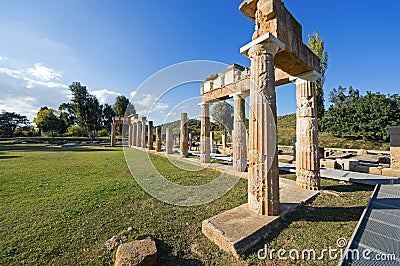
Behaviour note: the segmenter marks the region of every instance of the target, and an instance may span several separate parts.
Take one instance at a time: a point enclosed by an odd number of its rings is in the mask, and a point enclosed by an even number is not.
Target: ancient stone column
[[[137,123],[138,122],[134,121],[132,123],[133,130],[132,128],[132,146],[137,146]]]
[[[284,44],[271,35],[267,34],[255,40],[241,49],[251,60],[250,91],[249,148],[248,203],[249,208],[261,215],[265,215],[274,216],[279,215],[280,210],[279,187],[279,181],[277,127],[276,123],[277,119],[274,63],[274,57],[280,48],[284,47]]]
[[[209,139],[210,143],[210,149],[211,153],[215,153],[214,140],[214,132],[210,131],[210,135]]]
[[[296,182],[301,188],[312,190],[318,190],[320,186],[320,161],[318,147],[318,135],[317,112],[316,97],[315,82],[318,77],[315,72],[309,72],[295,78],[296,88],[297,111],[296,114],[297,118],[296,127],[296,171],[297,177]]]
[[[141,146],[142,148],[146,148],[146,117],[142,117],[141,119],[142,121],[142,125],[141,140]]]
[[[190,132],[188,135],[188,140],[189,152],[192,148],[192,135]]]
[[[132,132],[133,130],[132,125],[130,122],[128,125],[128,138],[127,145],[129,148],[132,144]]]
[[[246,127],[245,122],[246,124],[245,109],[245,101],[240,94],[234,94],[234,123],[232,136],[233,158],[233,167],[235,171],[242,172],[246,171],[247,163],[247,154]]]
[[[397,127],[391,127],[390,130],[390,148],[391,164],[391,168],[394,169],[400,169],[400,128],[399,126]]]
[[[210,143],[209,139],[210,131],[210,106],[208,103],[204,102],[202,103],[201,104],[201,126],[200,147],[200,159],[201,163],[209,163],[210,161]]]
[[[227,148],[226,147],[226,134],[222,134],[221,137],[222,150],[223,149]]]
[[[136,145],[137,147],[141,147],[142,139],[142,128],[143,126],[141,121],[138,121],[137,124],[137,132]]]
[[[157,127],[156,128],[156,152],[161,152],[162,150],[162,141],[161,136],[162,128],[163,127],[159,126]]]
[[[169,126],[167,129],[166,127],[166,144],[165,142],[166,149],[166,153],[168,154],[172,154],[173,152],[173,137],[172,130]]]
[[[116,124],[113,120],[113,122],[111,126],[111,146],[116,146]]]
[[[149,121],[148,124],[148,150],[152,150],[154,149],[153,144],[153,121]]]
[[[188,157],[188,120],[187,113],[181,113],[181,125],[180,144],[180,153],[181,157]]]

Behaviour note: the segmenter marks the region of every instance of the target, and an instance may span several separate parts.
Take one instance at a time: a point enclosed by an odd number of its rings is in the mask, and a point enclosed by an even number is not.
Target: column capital
[[[280,51],[285,49],[285,44],[279,40],[274,36],[270,33],[267,33],[240,48],[240,53],[248,57],[253,57],[251,56],[255,53],[265,53],[273,55],[273,56]]]
[[[289,81],[293,82],[297,85],[306,82],[314,82],[319,79],[321,78],[321,74],[314,70],[307,72],[299,74],[300,75],[290,77],[289,80]]]

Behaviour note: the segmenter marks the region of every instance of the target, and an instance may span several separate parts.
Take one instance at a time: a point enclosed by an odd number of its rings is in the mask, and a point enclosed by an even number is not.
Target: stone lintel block
[[[369,172],[367,173],[377,175],[382,175],[382,167],[369,167]]]
[[[400,178],[400,169],[387,168],[383,168],[382,171],[382,175],[385,176],[396,177]]]
[[[336,161],[340,166],[341,164],[341,169],[347,171],[355,171],[356,166],[359,166],[360,163],[359,160],[349,159],[341,159]]]
[[[337,160],[324,159],[322,160],[320,160],[320,166],[326,168],[331,169],[335,169],[336,161]]]
[[[355,167],[355,171],[358,172],[365,173],[369,173],[370,166],[360,165],[356,166]]]

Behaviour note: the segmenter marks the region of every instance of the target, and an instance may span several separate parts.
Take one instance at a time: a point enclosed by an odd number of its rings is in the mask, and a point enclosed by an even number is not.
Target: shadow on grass
[[[201,260],[190,258],[183,258],[183,254],[179,253],[175,255],[173,253],[173,248],[168,244],[158,239],[155,239],[156,244],[158,252],[157,257],[158,255],[157,261],[158,259],[158,265],[176,265],[201,266],[205,264],[200,261]]]
[[[10,159],[22,157],[20,156],[6,156],[0,155],[0,160],[6,159]]]
[[[38,151],[43,152],[59,152],[63,151],[74,152],[88,152],[109,151],[115,151],[118,149],[114,148],[97,148],[100,146],[69,146],[67,147],[57,146],[39,145],[41,144],[36,145],[32,144],[33,145],[20,145],[22,144],[14,145],[1,145],[0,143],[0,150],[3,151],[20,151],[25,152],[23,151],[30,152]]]

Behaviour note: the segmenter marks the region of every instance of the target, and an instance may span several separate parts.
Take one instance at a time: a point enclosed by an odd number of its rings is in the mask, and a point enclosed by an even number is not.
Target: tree
[[[116,116],[116,115],[111,105],[110,105],[106,103],[103,108],[102,123],[103,128],[105,128],[106,129],[109,134],[111,130],[112,118]]]
[[[3,111],[0,115],[0,134],[12,137],[14,132],[18,127],[23,126],[28,126],[29,124],[27,117],[13,112],[9,112]]]
[[[115,103],[113,107],[114,113],[115,111],[116,116],[120,116],[120,117],[124,116],[128,116],[134,114],[136,114],[136,111],[134,107],[129,101],[129,99],[124,96],[121,95],[116,97]]]
[[[328,65],[328,53],[325,51],[324,40],[320,38],[318,30],[316,30],[312,36],[309,33],[308,38],[308,46],[311,51],[320,59],[320,69],[321,78],[316,81],[316,92],[317,114],[317,118],[322,119],[325,113],[324,100],[324,96],[323,87],[326,80],[326,72]]]
[[[351,136],[368,140],[387,140],[389,136],[388,131],[388,126],[396,126],[400,125],[400,98],[398,94],[388,96],[377,93],[367,92],[366,96],[361,96],[358,90],[351,87],[348,90],[340,86],[332,91],[329,98],[332,104],[326,113],[326,115],[322,120],[322,126],[325,131],[338,135],[345,136]]]
[[[233,108],[230,104],[225,101],[221,101],[214,104],[212,109],[212,113],[211,114],[213,119],[219,123],[223,128],[225,133],[228,132],[230,136],[233,129]]]
[[[68,128],[73,125],[74,125],[78,122],[77,120],[77,116],[74,107],[71,103],[62,103],[59,107],[58,109],[59,117],[62,122],[62,131],[61,129],[60,133],[66,133]]]
[[[37,114],[33,121],[42,132],[47,133],[51,133],[52,138],[54,138],[54,133],[56,132],[60,132],[60,129],[61,131],[63,125],[61,120],[57,115],[55,110],[48,108],[45,106],[40,109]]]

